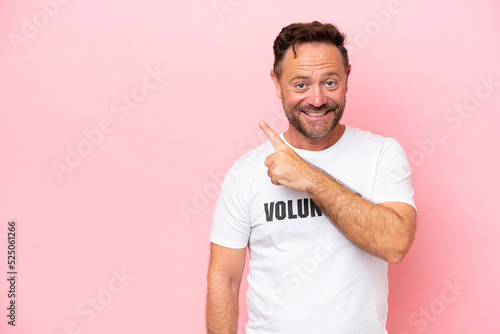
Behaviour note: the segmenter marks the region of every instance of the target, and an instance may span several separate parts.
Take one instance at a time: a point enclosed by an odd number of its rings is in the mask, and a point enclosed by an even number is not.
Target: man
[[[238,160],[225,178],[215,209],[211,237],[211,257],[208,275],[207,326],[209,334],[237,333],[238,297],[247,246],[250,254],[247,299],[249,319],[247,326],[247,334],[262,333],[310,334],[327,333],[385,333],[388,289],[387,274],[388,263],[399,263],[407,253],[414,238],[416,217],[408,160],[401,146],[394,139],[381,137],[339,123],[345,107],[350,67],[342,33],[333,25],[315,22],[307,24],[293,24],[283,28],[274,43],[275,64],[270,74],[290,125],[285,133],[279,137],[264,121],[259,125],[270,140]]]

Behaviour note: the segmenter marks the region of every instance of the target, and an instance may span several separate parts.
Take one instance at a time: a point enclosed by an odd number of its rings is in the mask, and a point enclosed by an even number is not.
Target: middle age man
[[[381,137],[339,123],[345,107],[350,68],[343,36],[334,25],[315,22],[306,24],[293,24],[283,28],[274,43],[275,64],[270,74],[290,125],[284,135],[278,136],[266,123],[259,124],[270,141],[239,159],[224,181],[215,210],[211,236],[211,257],[208,277],[207,326],[209,334],[236,333],[238,313],[238,295],[247,246],[251,256],[247,298],[249,318],[247,334],[280,333],[386,333],[387,297],[387,264],[400,262],[407,253],[414,238],[416,219],[408,160],[401,146],[394,139]]]

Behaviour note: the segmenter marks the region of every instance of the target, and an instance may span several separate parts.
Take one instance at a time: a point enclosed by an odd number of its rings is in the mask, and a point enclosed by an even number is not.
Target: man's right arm
[[[236,334],[238,325],[238,302],[239,290],[246,259],[246,248],[238,249],[227,248],[213,243],[211,243],[211,251],[209,268],[207,278],[208,289],[207,296],[207,309],[206,313],[207,329],[207,334]]]

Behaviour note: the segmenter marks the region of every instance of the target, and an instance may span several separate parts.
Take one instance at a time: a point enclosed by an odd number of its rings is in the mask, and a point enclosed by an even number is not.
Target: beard
[[[331,133],[338,124],[343,115],[346,101],[344,97],[344,101],[341,105],[334,102],[326,103],[319,107],[316,107],[307,103],[295,106],[287,109],[285,100],[282,100],[282,102],[285,114],[291,125],[303,135],[308,138],[313,139],[317,139],[322,138]],[[307,125],[299,118],[303,110],[314,112],[321,112],[328,111],[328,113],[333,113],[333,117],[327,121],[322,121]]]

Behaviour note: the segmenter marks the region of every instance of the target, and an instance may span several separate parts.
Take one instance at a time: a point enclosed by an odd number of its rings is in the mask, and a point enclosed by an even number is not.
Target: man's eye
[[[327,81],[326,84],[328,87],[334,87],[336,86],[336,82],[334,81]]]
[[[303,89],[306,88],[306,85],[303,83],[299,83],[295,86],[299,89]]]

